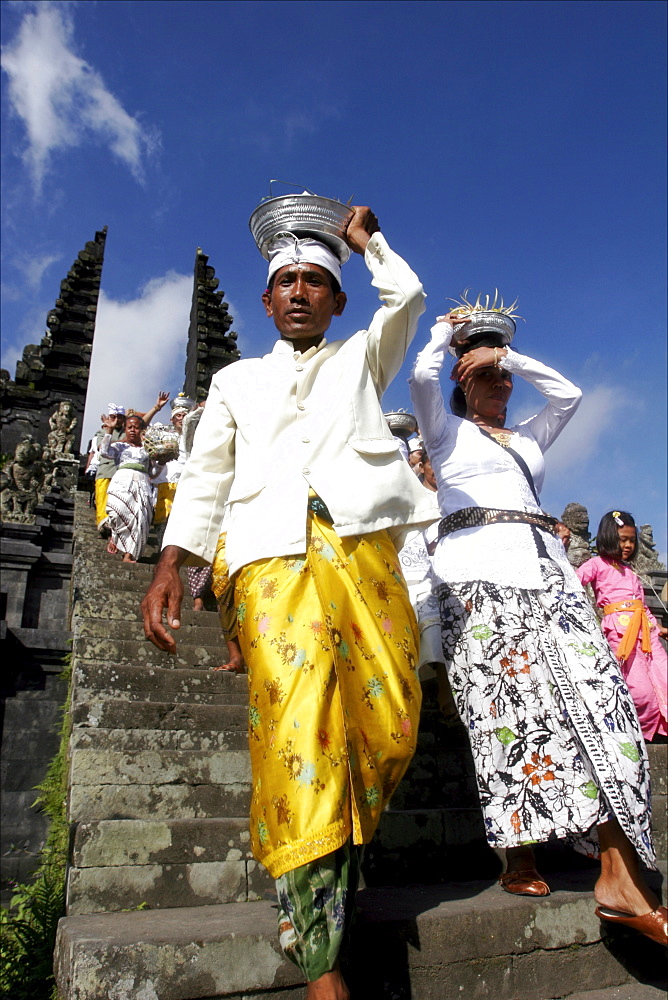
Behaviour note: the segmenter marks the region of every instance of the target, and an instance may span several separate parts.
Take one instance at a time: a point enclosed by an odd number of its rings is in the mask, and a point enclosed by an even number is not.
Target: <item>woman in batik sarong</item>
[[[507,867],[499,882],[507,892],[543,896],[551,890],[535,869],[532,844],[565,837],[591,856],[600,855],[602,868],[595,890],[598,916],[634,927],[656,940],[666,942],[666,914],[638,872],[638,855],[649,867],[656,867],[650,829],[649,769],[643,738],[629,692],[559,538],[553,532],[555,520],[544,515],[537,500],[544,473],[543,455],[575,412],[582,392],[551,368],[498,344],[508,343],[515,328],[507,310],[485,311],[468,304],[439,319],[412,372],[411,389],[415,413],[436,474],[441,521],[432,564],[434,592],[440,606],[444,655],[459,714],[469,734],[488,843],[506,851]],[[506,428],[506,410],[516,374],[527,380],[548,400],[536,416]],[[457,382],[448,414],[439,383],[440,371],[456,330],[458,360],[451,377]]]
[[[644,737],[647,741],[668,736],[667,708],[667,656],[659,637],[668,631],[662,628],[646,605],[642,582],[629,564],[637,549],[637,530],[634,519],[628,512],[613,511],[605,514],[600,523],[596,539],[598,555],[575,570],[583,585],[591,584],[597,605],[603,612],[602,630],[619,662],[620,668],[634,701]]]
[[[152,468],[150,457],[142,445],[142,434],[145,428],[144,420],[136,414],[127,418],[125,426],[125,440],[111,442],[112,417],[105,418],[104,425],[108,432],[100,442],[99,450],[103,456],[113,459],[117,467],[109,485],[106,500],[107,522],[111,531],[111,539],[108,551],[113,554],[116,550],[123,553],[123,562],[136,562],[147,540],[153,514],[153,506],[150,473],[157,471]]]

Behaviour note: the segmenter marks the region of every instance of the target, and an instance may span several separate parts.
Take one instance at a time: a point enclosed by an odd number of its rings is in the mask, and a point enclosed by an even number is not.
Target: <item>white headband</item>
[[[283,234],[273,240],[268,250],[270,260],[267,281],[269,283],[278,270],[283,267],[292,264],[310,263],[324,268],[332,274],[341,286],[341,265],[338,258],[331,249],[324,244],[312,238],[306,238],[300,239],[290,234]]]
[[[108,415],[125,415],[126,412],[125,407],[118,405],[114,403],[108,403]]]

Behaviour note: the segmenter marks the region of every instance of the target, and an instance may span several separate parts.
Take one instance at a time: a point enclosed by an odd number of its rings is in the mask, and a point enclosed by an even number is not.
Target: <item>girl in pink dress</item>
[[[637,530],[633,517],[627,512],[614,511],[605,514],[600,523],[597,536],[598,555],[577,568],[576,572],[583,585],[592,584],[597,606],[603,610],[603,631],[620,664],[621,670],[635,704],[644,737],[648,742],[659,736],[668,737],[667,708],[667,684],[668,658],[659,638],[668,636],[668,630],[659,625],[644,603],[644,593],[641,581],[628,564],[637,549]]]

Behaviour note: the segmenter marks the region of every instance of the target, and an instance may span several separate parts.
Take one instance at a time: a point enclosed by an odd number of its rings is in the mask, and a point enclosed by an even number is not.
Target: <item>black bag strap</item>
[[[513,449],[506,445],[502,445],[492,434],[478,426],[478,430],[500,447],[510,454],[523,473],[539,507],[541,506],[540,499],[538,495],[532,475],[529,468],[523,458]]]

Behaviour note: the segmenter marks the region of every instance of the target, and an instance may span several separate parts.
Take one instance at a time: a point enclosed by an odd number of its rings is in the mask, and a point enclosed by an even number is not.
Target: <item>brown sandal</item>
[[[514,870],[503,873],[499,878],[499,883],[506,892],[513,894],[540,897],[550,896],[550,888],[537,871],[533,869]]]
[[[603,906],[597,906],[594,913],[602,920],[612,924],[616,924],[629,927],[644,935],[653,941],[664,946],[668,945],[668,910],[667,906],[661,906],[646,914],[638,916],[622,911]]]

